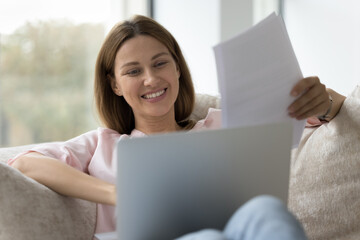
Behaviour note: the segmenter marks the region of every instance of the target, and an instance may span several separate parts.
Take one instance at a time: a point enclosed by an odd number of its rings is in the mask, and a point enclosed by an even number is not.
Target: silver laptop
[[[161,240],[174,239],[188,233],[207,228],[223,229],[226,223],[239,206],[255,196],[263,194],[271,194],[287,202],[290,161],[290,154],[292,139],[291,133],[293,128],[287,122],[267,125],[242,128],[224,129],[195,132],[182,132],[118,141],[117,213],[117,240]]]

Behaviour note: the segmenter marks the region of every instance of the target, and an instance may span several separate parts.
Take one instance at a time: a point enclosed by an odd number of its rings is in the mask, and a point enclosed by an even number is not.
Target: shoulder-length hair
[[[178,124],[185,129],[193,128],[194,123],[188,119],[194,108],[195,96],[194,89],[190,73],[180,48],[174,37],[161,25],[152,19],[144,16],[136,15],[131,19],[115,25],[106,37],[97,57],[95,72],[94,93],[96,106],[100,119],[108,128],[115,130],[121,134],[130,134],[135,127],[135,121],[133,112],[131,108],[125,100],[123,96],[119,96],[114,93],[111,84],[112,78],[115,78],[114,73],[115,58],[118,51],[125,41],[139,35],[145,35],[150,36],[156,39],[166,46],[179,68],[180,73],[179,84],[179,91],[177,99],[175,102],[175,119]]]

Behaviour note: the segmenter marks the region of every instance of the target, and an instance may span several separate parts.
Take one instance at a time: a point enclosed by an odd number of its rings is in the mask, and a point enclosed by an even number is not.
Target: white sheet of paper
[[[273,13],[262,21],[256,25],[239,35],[214,47],[217,69],[219,86],[222,104],[222,117],[223,127],[232,127],[258,125],[276,122],[293,121],[293,147],[297,146],[300,140],[303,129],[305,125],[305,121],[300,121],[294,120],[288,116],[287,107],[296,99],[290,96],[290,92],[293,86],[303,77],[289,38],[282,18]]]

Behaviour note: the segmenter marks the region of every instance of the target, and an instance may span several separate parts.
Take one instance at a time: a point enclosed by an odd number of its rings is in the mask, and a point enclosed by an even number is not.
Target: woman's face
[[[116,95],[123,96],[134,112],[136,122],[142,119],[162,117],[170,116],[174,117],[174,104],[177,98],[179,90],[179,81],[180,73],[176,63],[167,48],[161,42],[150,36],[139,35],[124,42],[116,54],[114,71],[115,79],[112,86]]]

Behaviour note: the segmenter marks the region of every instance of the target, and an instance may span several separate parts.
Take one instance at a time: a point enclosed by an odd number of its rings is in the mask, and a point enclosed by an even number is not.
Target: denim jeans
[[[307,239],[303,229],[301,225],[287,209],[285,205],[278,199],[270,196],[260,196],[252,199],[237,210],[226,225],[223,231],[212,229],[207,229],[199,231],[200,232],[190,233],[176,240],[286,240],[303,240]]]

